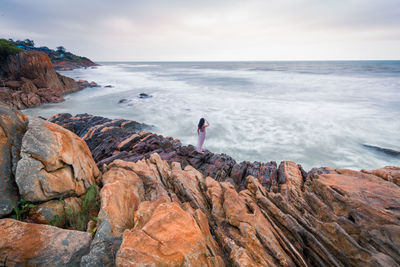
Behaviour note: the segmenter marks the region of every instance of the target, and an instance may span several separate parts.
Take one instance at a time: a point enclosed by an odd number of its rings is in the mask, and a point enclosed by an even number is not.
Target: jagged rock
[[[176,203],[170,202],[160,203],[151,209],[142,209],[138,216],[145,217],[145,220],[139,220],[142,225],[136,225],[133,229],[125,231],[123,238],[123,242],[117,256],[116,262],[118,266],[152,265],[157,266],[180,266],[184,265],[191,266],[224,266],[222,260],[217,260],[211,261],[214,257],[209,250],[207,246],[207,240],[196,221],[190,213],[186,212]]]
[[[121,120],[111,120],[104,118],[86,114],[73,116],[64,114],[58,114],[48,119],[73,131],[86,141],[99,167],[104,164],[108,164],[117,159],[135,162],[144,158],[149,158],[152,153],[157,153],[165,160],[170,163],[175,162],[179,162],[183,168],[190,165],[201,172],[205,176],[210,176],[215,179],[223,181],[229,178],[237,188],[244,189],[246,181],[245,177],[251,175],[258,178],[262,184],[269,187],[278,185],[278,170],[276,162],[262,163],[256,162],[252,163],[248,162],[237,163],[234,159],[227,155],[223,154],[215,154],[208,151],[203,155],[198,153],[192,145],[186,146],[182,146],[179,140],[169,137],[165,137],[149,132],[138,132],[143,129],[149,129],[150,127],[133,121]],[[129,128],[125,127],[121,127],[122,123],[134,126]]]
[[[92,116],[87,114],[81,114],[73,117],[69,114],[58,114],[49,118],[49,121],[62,125],[74,132],[85,140],[91,151],[94,159],[97,162],[112,156],[117,149],[118,145],[125,139],[142,130],[150,126],[138,122],[120,119],[111,120],[96,116]]]
[[[46,225],[26,223],[10,219],[0,219],[0,262],[6,266],[78,266],[82,256],[88,252],[92,236],[88,233],[78,231],[66,230],[51,226]]]
[[[91,245],[91,249],[89,254],[82,258],[82,266],[114,266],[114,258],[121,243],[122,237],[124,230],[133,227],[134,219],[134,212],[137,208],[144,193],[143,185],[136,173],[130,170],[121,168],[117,168],[110,166],[108,171],[102,177],[103,187],[100,192],[101,202],[101,206],[98,218],[98,229]]]
[[[130,192],[138,193],[134,201],[129,198],[119,198],[117,207],[127,207],[131,202],[132,210],[112,208],[108,210],[120,210],[108,219],[109,232],[117,229],[118,236],[125,229],[121,247],[118,252],[116,261],[119,266],[131,266],[137,264],[173,265],[186,264],[215,266],[219,265],[246,266],[357,266],[397,266],[400,262],[400,254],[397,249],[400,244],[400,224],[398,219],[400,207],[400,187],[377,176],[349,170],[324,168],[313,169],[307,176],[297,163],[287,161],[280,164],[276,184],[271,186],[263,185],[258,178],[247,176],[244,189],[239,192],[232,182],[220,182],[210,177],[205,178],[200,172],[187,165],[183,171],[179,163],[169,164],[156,154],[152,154],[149,159],[142,159],[135,163],[118,160],[107,166],[103,180],[106,185],[125,182],[128,177],[134,177],[132,184],[123,186]],[[194,237],[198,246],[193,252],[185,242],[192,242]],[[122,187],[113,191],[124,195]],[[197,254],[196,260],[190,256],[192,252]],[[203,241],[207,244],[204,252]],[[117,222],[122,218],[124,223]],[[128,218],[133,212],[135,216]]]
[[[362,172],[372,174],[377,176],[381,178],[394,183],[399,186],[400,186],[400,169],[399,167],[391,166],[387,166],[385,167],[380,169],[370,170],[372,171],[365,170],[361,170]]]
[[[18,112],[11,109],[0,101],[0,218],[5,216],[11,213],[18,200],[18,190],[15,181],[15,176],[17,164],[20,158],[20,152],[23,135],[25,134],[27,121],[26,120],[26,116]]]
[[[16,173],[16,181],[21,195],[24,199],[34,202],[45,201],[62,197],[79,196],[85,193],[99,175],[99,171],[92,158],[90,151],[85,143],[77,136],[71,132],[57,125],[38,118],[30,117],[26,132],[22,140],[21,155],[21,159],[18,163]]]
[[[103,219],[100,225],[110,233],[125,233],[116,261],[121,265],[129,265],[137,262],[170,263],[177,259],[163,257],[158,249],[150,249],[154,244],[161,247],[153,237],[145,235],[147,222],[157,219],[166,227],[167,234],[175,232],[164,219],[169,217],[168,212],[160,212],[158,217],[154,212],[161,206],[171,207],[171,213],[186,216],[174,206],[193,216],[207,243],[207,254],[213,256],[212,261],[231,266],[398,266],[400,262],[400,212],[400,188],[397,181],[399,167],[388,167],[377,170],[360,172],[340,169],[318,168],[307,173],[297,164],[288,160],[278,165],[274,162],[267,163],[249,162],[238,163],[225,154],[214,154],[208,151],[203,155],[196,153],[193,146],[182,146],[178,140],[146,132],[129,131],[120,126],[118,131],[113,127],[121,122],[97,118],[95,123],[92,116],[87,115],[83,118],[67,116],[55,118],[61,123],[74,127],[92,119],[91,128],[83,135],[92,151],[96,151],[98,165],[103,166],[107,179],[102,179],[106,185],[122,181],[130,175],[140,179],[125,188],[130,192],[139,192],[137,198],[128,198],[133,209],[108,209],[117,211],[112,218]],[[105,149],[100,137],[109,136],[117,131],[118,138],[109,139],[105,157],[100,156],[100,148]],[[185,259],[185,243],[182,239],[182,247],[169,246],[172,251],[179,251],[181,257],[178,261]],[[109,264],[113,265],[116,248],[121,240],[120,236],[117,242],[111,242],[114,252],[107,256]],[[118,196],[115,207],[129,207]],[[115,186],[114,192],[125,194],[124,189]],[[140,238],[148,240],[149,247],[139,242]],[[74,129],[84,133],[83,126]],[[107,255],[99,250],[96,255]],[[206,227],[212,235],[207,237]],[[164,242],[170,240],[166,234]],[[122,223],[115,218],[123,218]]]
[[[37,106],[43,103],[52,102],[58,102],[63,101],[62,94],[76,91],[85,87],[82,82],[78,82],[68,77],[66,77],[55,72],[49,58],[45,53],[37,51],[24,51],[15,55],[9,56],[6,63],[2,64],[1,68],[3,75],[3,87],[8,87],[14,89],[10,91],[3,89],[0,95],[0,99],[13,107],[19,109],[23,109]],[[87,85],[93,87],[98,85],[93,82],[89,84],[86,80]]]

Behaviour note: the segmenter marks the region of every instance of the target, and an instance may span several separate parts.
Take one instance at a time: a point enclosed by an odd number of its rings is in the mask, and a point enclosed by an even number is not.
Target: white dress
[[[202,152],[202,147],[204,143],[206,135],[206,128],[202,128],[204,129],[199,130],[198,139],[198,143],[196,147],[196,151],[200,153]]]

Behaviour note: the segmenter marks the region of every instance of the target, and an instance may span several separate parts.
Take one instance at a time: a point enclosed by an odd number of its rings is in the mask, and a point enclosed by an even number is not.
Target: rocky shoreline
[[[120,119],[116,120],[85,114],[73,116],[69,114],[57,114],[47,120],[26,116],[0,103],[0,157],[0,261],[3,265],[50,266],[78,265],[85,266],[359,266],[400,266],[400,167],[390,167],[368,171],[355,171],[342,169],[316,168],[307,172],[294,162],[237,162],[227,155],[207,152],[203,155],[196,152],[193,146],[182,146],[179,140],[150,132],[150,126],[133,121]],[[89,214],[82,229],[71,222],[82,214]],[[94,199],[99,204],[88,209],[88,203]]]
[[[76,81],[73,79],[62,75],[56,72],[49,58],[45,53],[37,51],[25,51],[8,57],[6,62],[2,63],[0,67],[0,100],[17,109],[24,109],[38,106],[45,103],[51,103],[64,101],[63,94],[74,92],[87,87],[94,87],[98,85],[94,82],[83,81],[85,80]]]

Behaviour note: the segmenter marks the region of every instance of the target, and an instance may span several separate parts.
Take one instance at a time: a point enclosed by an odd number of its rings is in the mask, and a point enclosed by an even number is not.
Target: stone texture
[[[16,174],[16,181],[21,195],[24,199],[34,202],[45,201],[62,197],[79,196],[85,193],[87,188],[91,186],[99,175],[99,171],[91,156],[91,154],[84,141],[71,132],[61,127],[38,118],[30,117],[26,132],[22,140],[21,155],[21,159],[18,163]]]
[[[66,230],[46,225],[26,223],[10,219],[0,219],[0,262],[6,266],[78,266],[82,256],[88,252],[92,236],[88,233],[77,231]]]
[[[110,229],[118,229],[118,235],[125,229],[116,259],[117,266],[140,266],[140,264],[152,266],[179,266],[183,264],[190,266],[358,266],[398,266],[400,259],[398,249],[400,242],[400,224],[398,219],[400,207],[400,187],[375,175],[350,170],[321,168],[312,170],[307,176],[298,164],[289,161],[281,162],[275,186],[260,183],[260,179],[250,176],[245,177],[245,188],[239,191],[232,181],[221,182],[209,177],[205,177],[191,166],[187,166],[182,170],[179,163],[169,164],[156,154],[152,154],[149,159],[142,159],[135,163],[118,160],[107,166],[103,180],[106,185],[120,181],[130,176],[135,177],[135,188],[141,188],[138,207],[135,203],[133,210],[125,211],[125,217],[134,210],[134,218],[130,217],[124,225],[114,218],[114,228],[110,222]],[[127,175],[126,172],[137,174]]]
[[[20,158],[19,154],[21,148],[22,138],[26,130],[26,116],[18,112],[11,109],[0,101],[0,218],[5,216],[11,213],[18,200],[18,190],[15,181],[15,175],[17,163]]]
[[[377,176],[383,179],[394,183],[399,186],[400,186],[400,167],[390,166],[386,166],[386,167],[369,171],[367,170],[362,170],[362,172],[372,174]]]
[[[136,226],[131,230],[124,231],[123,242],[117,256],[117,266],[180,266],[184,265],[189,266],[221,266],[224,262],[211,262],[212,255],[208,250],[206,240],[196,221],[190,213],[186,212],[176,203],[161,203],[152,210],[143,210],[144,214],[139,214],[143,217],[147,215],[146,212],[152,213],[145,221],[141,221],[141,227]]]
[[[63,101],[62,94],[76,91],[91,86],[92,88],[95,84],[90,84],[86,81],[77,83],[76,81],[68,77],[59,74],[54,70],[49,58],[45,53],[37,51],[24,51],[15,55],[9,56],[6,63],[1,65],[1,69],[3,85],[13,90],[1,90],[0,99],[9,105],[18,109],[23,109],[38,106],[43,103]]]
[[[227,155],[207,152],[203,155],[196,153],[192,146],[182,146],[178,140],[148,132],[128,131],[119,126],[117,137],[110,138],[106,146],[101,142],[100,137],[111,136],[117,131],[106,119],[87,115],[83,118],[63,115],[52,119],[82,133],[91,150],[97,153],[96,161],[107,174],[102,182],[122,180],[120,173],[134,172],[143,185],[143,192],[139,194],[139,205],[131,210],[113,208],[128,223],[122,223],[108,217],[108,231],[121,233],[125,230],[116,261],[121,266],[139,265],[145,262],[151,265],[178,265],[182,263],[195,266],[213,266],[217,264],[229,266],[400,266],[400,260],[400,188],[398,184],[398,167],[386,167],[382,169],[361,172],[342,169],[316,168],[307,173],[297,164],[288,160],[280,163],[236,162]],[[189,213],[202,233],[201,242],[207,242],[207,255],[212,257],[213,262],[201,258],[199,262],[191,262],[191,250],[185,250],[185,240],[178,240],[179,248],[169,243],[175,237],[185,239],[185,237],[172,235],[176,229],[167,222],[173,221],[172,214],[182,219]],[[152,220],[160,222],[157,227],[149,228],[156,237],[146,234],[148,225]],[[181,231],[191,231],[193,224],[186,222]],[[172,252],[177,254],[164,253],[164,241]],[[89,131],[83,125],[83,121],[92,121]],[[100,151],[106,147],[110,149],[104,155]],[[158,207],[171,207],[164,210]],[[139,239],[149,241],[140,243]],[[158,238],[165,238],[159,243]],[[135,216],[127,216],[133,212]],[[121,203],[120,207],[128,206]]]

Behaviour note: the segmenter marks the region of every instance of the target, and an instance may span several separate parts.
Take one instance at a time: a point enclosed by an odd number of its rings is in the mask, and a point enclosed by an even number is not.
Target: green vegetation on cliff
[[[0,63],[5,62],[7,59],[9,55],[13,55],[23,51],[23,50],[14,44],[9,41],[5,39],[0,39]]]

